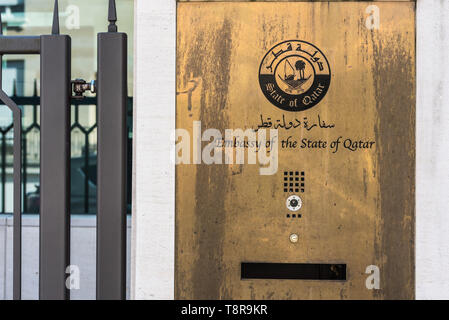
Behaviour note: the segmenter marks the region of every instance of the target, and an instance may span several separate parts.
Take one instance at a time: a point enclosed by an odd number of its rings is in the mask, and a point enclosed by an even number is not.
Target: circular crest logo
[[[267,99],[274,105],[279,108],[286,111],[302,111],[311,108],[319,103],[323,99],[327,92],[330,85],[331,75],[329,63],[322,51],[312,44],[301,40],[291,40],[279,43],[269,50],[262,60],[259,71],[259,81],[262,91]]]

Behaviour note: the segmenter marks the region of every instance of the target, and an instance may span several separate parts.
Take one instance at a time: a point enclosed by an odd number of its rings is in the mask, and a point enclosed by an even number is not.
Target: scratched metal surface
[[[178,3],[177,22],[177,94],[176,127],[192,131],[192,120],[202,120],[202,128],[231,129],[257,128],[263,118],[295,120],[306,117],[310,123],[316,123],[319,117],[335,128],[279,128],[279,138],[322,140],[331,141],[339,137],[375,141],[374,148],[352,151],[344,148],[335,153],[328,149],[279,149],[279,171],[273,176],[260,176],[258,165],[178,165],[176,169],[176,218],[175,297],[179,299],[414,299],[414,220],[415,111],[415,4],[402,2],[377,2],[381,16],[380,30],[368,30],[365,25],[367,3],[243,3]],[[325,53],[332,71],[332,81],[326,97],[315,107],[299,113],[285,112],[274,107],[262,94],[258,81],[258,70],[262,58],[273,45],[289,39],[300,39],[313,43]],[[259,262],[284,262],[347,263],[347,281],[261,280],[240,280],[240,265],[242,261]],[[282,179],[284,170],[306,171],[306,191],[300,195],[304,202],[301,219],[287,219]],[[380,269],[380,290],[367,290],[365,268],[376,264]],[[293,245],[289,240],[290,233],[300,234],[299,242]]]

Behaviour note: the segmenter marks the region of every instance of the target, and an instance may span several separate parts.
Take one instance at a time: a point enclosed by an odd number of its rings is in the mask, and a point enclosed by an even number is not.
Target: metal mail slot
[[[346,264],[308,264],[304,263],[300,264],[288,263],[241,263],[241,279],[274,279],[307,280],[346,280]]]

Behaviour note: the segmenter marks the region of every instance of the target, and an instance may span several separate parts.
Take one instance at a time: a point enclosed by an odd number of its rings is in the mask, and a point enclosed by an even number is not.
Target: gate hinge
[[[72,90],[74,94],[71,98],[78,99],[82,99],[84,98],[84,94],[86,91],[90,91],[92,93],[96,93],[96,81],[94,80],[90,81],[89,83],[82,79],[76,79],[71,81],[72,89]]]

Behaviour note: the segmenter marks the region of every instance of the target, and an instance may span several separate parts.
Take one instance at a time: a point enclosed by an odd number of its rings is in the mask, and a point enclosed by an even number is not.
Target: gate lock
[[[71,97],[74,99],[82,99],[84,98],[84,94],[86,91],[90,91],[92,93],[96,93],[97,89],[95,80],[88,82],[82,79],[76,79],[71,81],[72,91],[75,94]]]

